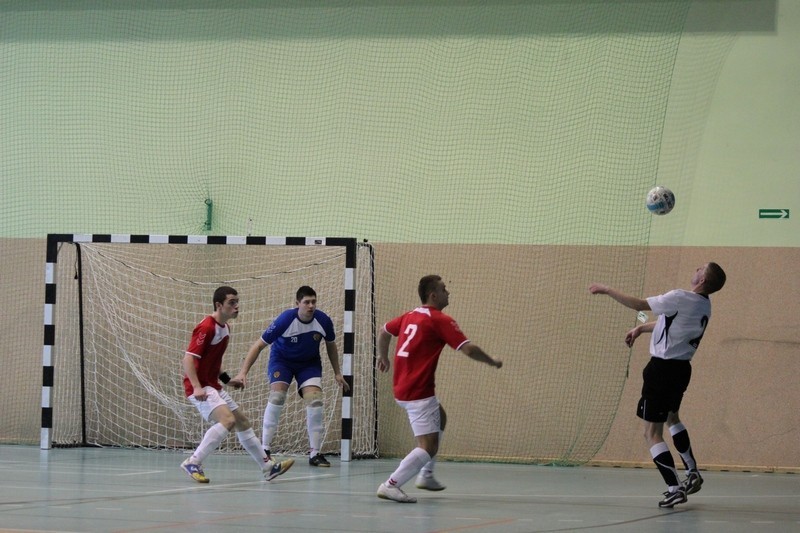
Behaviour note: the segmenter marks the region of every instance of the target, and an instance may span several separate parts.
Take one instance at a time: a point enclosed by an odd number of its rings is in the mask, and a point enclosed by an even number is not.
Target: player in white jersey
[[[588,289],[593,294],[606,294],[626,307],[639,311],[651,311],[658,316],[655,321],[642,324],[627,332],[625,342],[630,347],[642,333],[651,332],[650,350],[651,359],[644,369],[642,395],[637,408],[637,415],[645,422],[645,435],[653,460],[669,488],[659,503],[660,507],[670,507],[687,501],[687,496],[700,490],[703,480],[699,473],[687,431],[678,414],[683,395],[691,379],[691,361],[703,336],[711,315],[711,304],[709,295],[721,289],[726,282],[726,275],[718,264],[711,262],[697,268],[691,280],[691,290],[676,289],[664,294],[643,299],[628,295],[605,285],[594,283]],[[673,458],[663,437],[664,423],[668,426],[674,444],[681,457],[688,477],[680,483]]]

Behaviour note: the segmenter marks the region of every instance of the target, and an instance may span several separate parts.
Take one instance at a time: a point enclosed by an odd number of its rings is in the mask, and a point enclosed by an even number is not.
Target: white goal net
[[[219,285],[231,285],[238,291],[241,300],[239,317],[231,322],[231,339],[223,361],[223,370],[234,376],[249,348],[273,319],[285,309],[294,306],[296,288],[308,284],[317,291],[319,308],[331,316],[335,326],[343,372],[352,376],[353,392],[343,421],[342,394],[335,381],[323,346],[322,350],[325,415],[324,453],[340,453],[343,426],[352,423],[352,439],[349,444],[353,456],[377,455],[373,336],[374,332],[371,248],[364,244],[357,245],[353,284],[355,300],[354,313],[346,313],[346,246],[301,245],[138,244],[98,242],[60,243],[54,280],[57,296],[53,350],[52,439],[53,447],[78,445],[121,446],[166,449],[194,449],[208,426],[183,394],[181,361],[195,325],[213,311],[212,294]],[[308,452],[305,408],[292,383],[272,450],[276,454],[303,454]],[[252,422],[258,436],[269,389],[265,371],[270,351],[266,348],[249,373],[247,390],[228,390]],[[352,321],[354,345],[348,365],[344,348],[345,321]],[[219,449],[223,452],[242,452],[236,437],[229,437]]]

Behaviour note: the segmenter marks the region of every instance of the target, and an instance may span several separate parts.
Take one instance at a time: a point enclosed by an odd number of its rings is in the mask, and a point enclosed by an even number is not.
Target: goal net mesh
[[[223,360],[223,370],[234,376],[251,345],[280,312],[294,306],[296,288],[310,284],[318,293],[318,304],[334,321],[341,360],[344,312],[345,248],[338,246],[268,246],[88,243],[62,246],[58,257],[57,284],[53,443],[55,447],[80,444],[173,449],[196,448],[208,426],[184,396],[182,360],[194,326],[213,311],[212,294],[219,285],[231,285],[240,292],[240,315],[231,322],[231,339]],[[357,275],[356,346],[352,360],[355,385],[352,399],[354,424],[352,445],[353,456],[377,454],[375,439],[375,396],[373,367],[370,253],[367,247],[359,247]],[[272,451],[285,454],[302,454],[308,451],[305,406],[292,383]],[[265,368],[270,354],[267,347],[249,373],[247,389],[229,392],[259,433],[269,391]],[[321,346],[325,414],[324,453],[338,453],[341,445],[341,390],[334,380],[325,349]],[[242,451],[235,436],[228,436],[220,451]]]

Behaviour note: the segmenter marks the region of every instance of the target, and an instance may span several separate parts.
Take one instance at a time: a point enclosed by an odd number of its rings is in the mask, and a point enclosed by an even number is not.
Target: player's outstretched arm
[[[229,385],[235,388],[245,388],[246,384],[246,377],[250,369],[258,358],[261,352],[267,345],[260,337],[251,346],[242,364],[242,366],[238,374],[229,381]]]
[[[592,283],[589,287],[589,292],[592,294],[606,294],[621,304],[633,310],[642,311],[651,310],[651,309],[647,300],[628,295],[610,287],[599,283]]]
[[[472,359],[481,362],[488,364],[497,368],[501,368],[503,363],[500,359],[493,358],[476,345],[468,342],[461,346],[460,351]]]

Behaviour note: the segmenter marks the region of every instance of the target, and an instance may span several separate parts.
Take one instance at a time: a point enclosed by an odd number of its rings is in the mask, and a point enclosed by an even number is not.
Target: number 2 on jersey
[[[406,336],[406,340],[398,350],[396,354],[399,357],[409,357],[409,352],[405,350],[414,337],[417,331],[417,325],[413,324],[408,324],[404,332]]]

